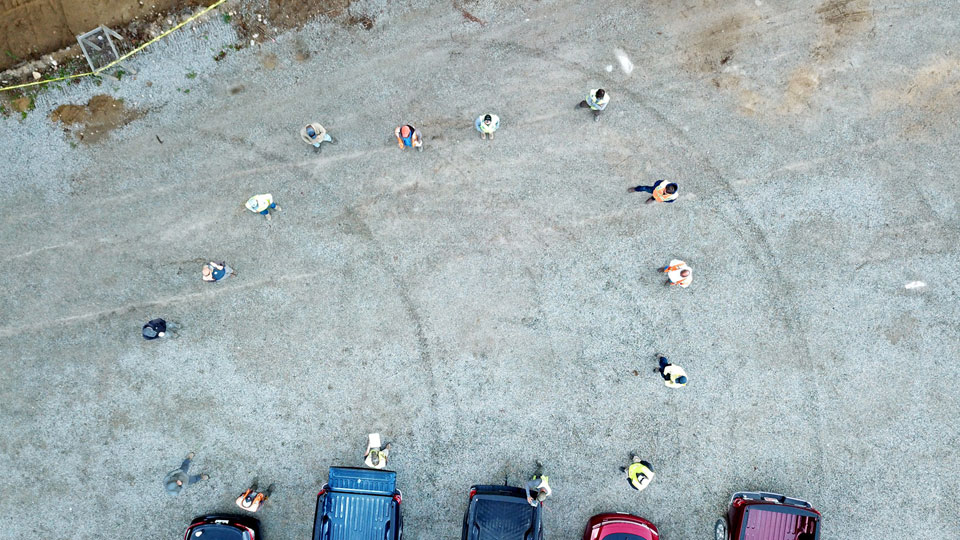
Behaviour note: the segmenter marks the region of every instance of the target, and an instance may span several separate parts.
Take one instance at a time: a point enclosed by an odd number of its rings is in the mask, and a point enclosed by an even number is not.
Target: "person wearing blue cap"
[[[318,123],[312,123],[305,126],[301,131],[301,138],[307,143],[313,146],[316,150],[320,151],[322,142],[327,142],[334,144],[332,137],[327,133],[323,126]]]
[[[665,356],[659,355],[659,367],[653,370],[658,371],[664,380],[666,386],[672,388],[680,388],[687,384],[688,380],[686,372],[679,366],[670,363]]]

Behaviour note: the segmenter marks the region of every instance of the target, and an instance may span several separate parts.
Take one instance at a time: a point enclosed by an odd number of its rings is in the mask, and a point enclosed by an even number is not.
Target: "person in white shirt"
[[[599,119],[599,115],[605,108],[609,102],[610,97],[603,88],[591,90],[586,99],[581,101],[576,108],[589,108],[593,113],[595,122]]]
[[[373,433],[368,435],[368,444],[367,449],[363,456],[365,465],[371,468],[378,469],[383,469],[387,466],[387,461],[391,444],[389,443],[381,447],[381,441],[379,433]]]
[[[658,269],[659,272],[666,273],[668,277],[667,285],[677,285],[684,288],[688,287],[692,281],[692,270],[683,260],[672,260],[668,266]]]
[[[489,114],[478,116],[475,122],[475,127],[480,133],[481,139],[486,139],[489,134],[490,140],[493,140],[495,131],[499,128],[499,118],[497,115]]]

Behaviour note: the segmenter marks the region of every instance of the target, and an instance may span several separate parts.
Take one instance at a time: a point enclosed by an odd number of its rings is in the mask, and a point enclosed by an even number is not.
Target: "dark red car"
[[[647,520],[643,518],[624,513],[603,513],[595,516],[590,519],[584,531],[583,540],[659,540],[660,536],[657,527]]]
[[[821,514],[805,501],[786,497],[778,494],[759,492],[739,492],[734,494],[726,517],[718,520],[715,525],[715,540],[819,540],[820,530]]]

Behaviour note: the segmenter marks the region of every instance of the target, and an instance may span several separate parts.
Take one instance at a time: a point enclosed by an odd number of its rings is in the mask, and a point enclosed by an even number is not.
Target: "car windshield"
[[[190,540],[252,540],[247,531],[239,529],[235,527],[223,524],[210,524],[197,527],[191,532]]]

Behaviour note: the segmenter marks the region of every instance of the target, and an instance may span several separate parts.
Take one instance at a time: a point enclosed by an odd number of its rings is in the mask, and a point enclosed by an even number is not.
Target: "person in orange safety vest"
[[[255,480],[251,486],[235,500],[236,504],[240,508],[254,513],[258,511],[261,507],[269,498],[274,488],[274,484],[269,485],[265,492],[257,492],[258,486]]]

